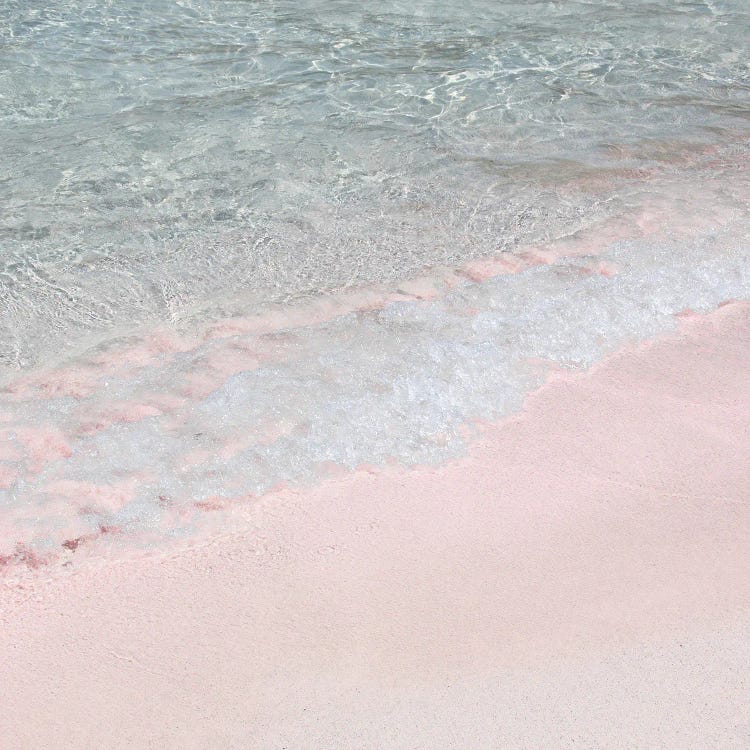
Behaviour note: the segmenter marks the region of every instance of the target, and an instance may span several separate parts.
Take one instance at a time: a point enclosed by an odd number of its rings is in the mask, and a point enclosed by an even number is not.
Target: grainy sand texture
[[[3,584],[0,641],[0,748],[29,748],[374,749],[395,748],[750,748],[750,305],[735,302],[706,317],[683,317],[679,331],[611,357],[585,374],[554,376],[512,419],[483,427],[464,458],[436,467],[366,469],[328,479],[315,487],[271,493],[245,507],[238,532],[154,554],[96,563]]]

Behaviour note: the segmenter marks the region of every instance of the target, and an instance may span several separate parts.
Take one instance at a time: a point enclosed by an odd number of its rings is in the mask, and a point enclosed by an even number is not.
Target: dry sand
[[[43,572],[20,587],[7,584],[0,595],[0,748],[270,748],[750,748],[750,304],[730,304],[706,318],[684,318],[679,333],[616,355],[584,375],[557,377],[529,399],[521,415],[484,428],[465,458],[440,467],[408,469],[397,466],[332,478],[311,489],[270,494],[245,510],[244,530],[194,546],[52,576]]]

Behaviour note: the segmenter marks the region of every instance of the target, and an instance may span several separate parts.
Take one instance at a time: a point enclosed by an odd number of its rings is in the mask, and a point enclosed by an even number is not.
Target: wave
[[[432,273],[390,291],[375,287],[265,314],[214,320],[187,333],[164,327],[93,351],[62,366],[21,374],[7,384],[0,399],[0,496],[5,566],[54,559],[70,562],[84,547],[146,545],[195,533],[209,516],[278,486],[315,482],[332,467],[346,471],[364,465],[435,463],[462,453],[475,422],[500,418],[521,408],[526,395],[556,370],[584,370],[621,346],[648,339],[674,327],[680,314],[709,311],[727,300],[750,298],[750,214],[734,201],[707,205],[702,215],[681,213],[683,202],[671,195],[671,225],[660,225],[668,211],[658,203],[626,225],[640,228],[634,238],[614,239],[610,224],[572,239]],[[738,190],[732,194],[730,176],[718,181],[728,195],[740,196],[745,178],[738,169]]]

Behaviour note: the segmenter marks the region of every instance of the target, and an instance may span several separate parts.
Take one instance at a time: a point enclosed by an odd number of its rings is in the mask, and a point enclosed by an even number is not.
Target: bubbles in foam
[[[118,370],[101,369],[87,390],[74,397],[54,391],[45,400],[39,391],[8,391],[3,399],[3,480],[0,489],[4,527],[13,529],[0,553],[13,556],[16,542],[41,551],[71,547],[71,535],[86,540],[106,532],[164,534],[187,533],[207,510],[221,507],[228,499],[261,494],[280,482],[313,482],[330,463],[351,469],[361,464],[380,464],[394,459],[407,464],[439,462],[464,450],[463,428],[473,420],[495,418],[519,409],[528,390],[540,384],[551,367],[585,368],[622,344],[648,338],[673,326],[676,314],[687,308],[706,312],[727,299],[750,297],[750,247],[736,225],[725,231],[672,239],[615,243],[599,258],[566,259],[478,282],[466,280],[432,300],[393,301],[379,309],[346,313],[330,320],[271,333],[236,332],[222,338],[205,338],[190,349],[176,346]],[[195,372],[206,374],[196,387]]]

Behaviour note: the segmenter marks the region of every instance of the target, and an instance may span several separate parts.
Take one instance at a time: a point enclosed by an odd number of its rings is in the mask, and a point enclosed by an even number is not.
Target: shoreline
[[[610,356],[584,373],[556,375],[528,398],[522,412],[482,428],[465,457],[433,467],[393,467],[333,477],[314,487],[271,493],[233,514],[240,531],[169,553],[90,567],[50,580],[24,580],[23,602],[9,587],[1,594],[3,630],[0,639],[0,676],[9,696],[0,718],[0,736],[9,747],[171,747],[190,748],[555,746],[560,747],[745,746],[750,730],[741,720],[742,682],[750,677],[747,638],[750,592],[750,478],[746,469],[750,448],[750,303],[730,303],[709,315],[683,317],[679,330]]]

